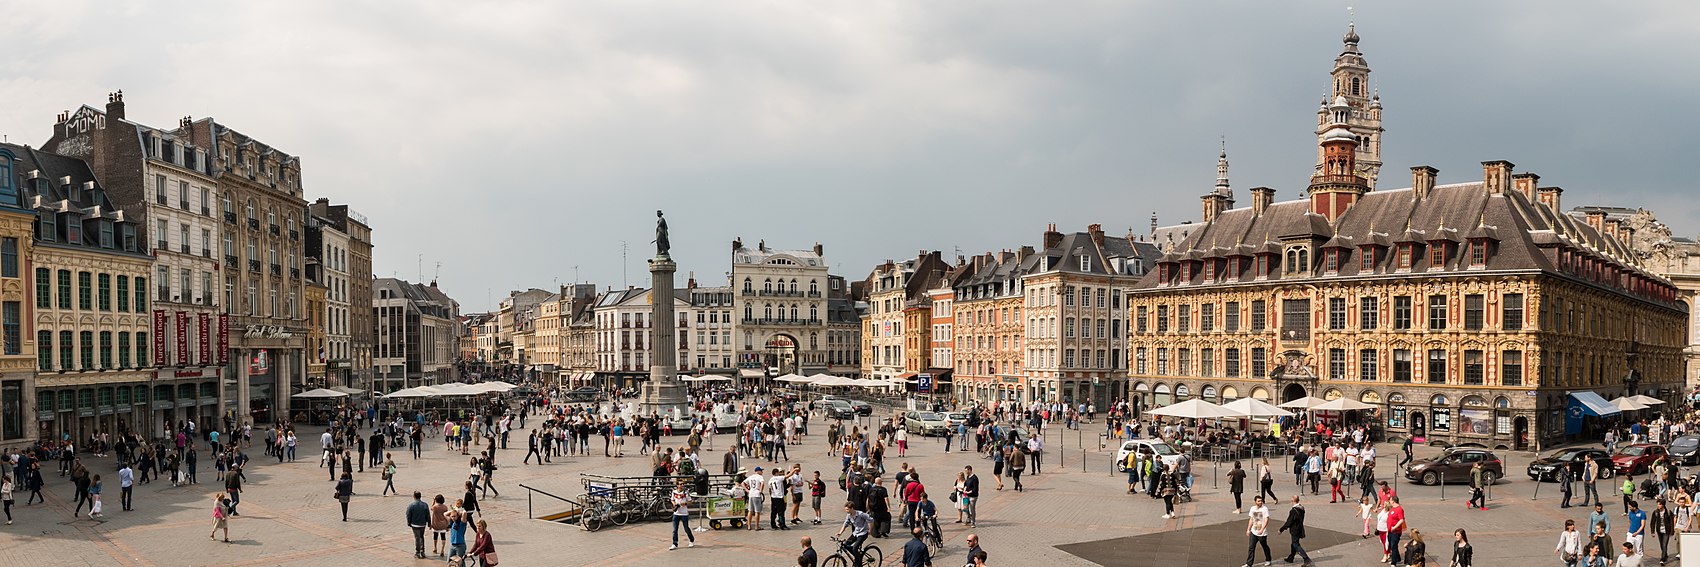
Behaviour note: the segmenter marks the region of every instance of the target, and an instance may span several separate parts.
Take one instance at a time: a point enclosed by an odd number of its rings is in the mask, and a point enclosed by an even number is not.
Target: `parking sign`
[[[930,393],[932,386],[932,380],[933,378],[931,374],[923,373],[917,375],[917,393]]]

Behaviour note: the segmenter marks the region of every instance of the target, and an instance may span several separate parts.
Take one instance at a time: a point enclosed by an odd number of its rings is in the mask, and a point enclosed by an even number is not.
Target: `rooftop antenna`
[[[629,287],[628,279],[627,258],[627,251],[628,245],[627,241],[621,241],[622,261],[622,287]]]
[[[423,254],[419,254],[417,261],[418,279],[421,280],[423,279],[423,269],[422,271]]]

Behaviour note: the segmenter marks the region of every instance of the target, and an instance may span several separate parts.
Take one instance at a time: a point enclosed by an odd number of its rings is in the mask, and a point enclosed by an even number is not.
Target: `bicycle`
[[[926,545],[928,549],[928,556],[931,558],[936,558],[943,545],[942,535],[935,515],[926,517],[922,520],[923,530],[922,540]]]
[[[862,547],[859,554],[849,546],[848,541],[837,537],[829,538],[837,544],[838,549],[824,561],[823,566],[828,567],[879,567],[883,562],[883,552],[875,545],[869,544]]]
[[[628,523],[629,515],[620,504],[611,499],[605,498],[596,498],[588,500],[580,519],[581,526],[592,532],[599,530],[607,521],[622,526]]]

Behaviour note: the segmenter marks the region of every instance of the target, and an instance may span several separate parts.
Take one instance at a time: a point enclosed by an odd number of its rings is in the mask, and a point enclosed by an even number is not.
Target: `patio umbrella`
[[[1657,398],[1638,394],[1637,395],[1629,396],[1627,399],[1646,406],[1658,405],[1665,404],[1666,402]]]
[[[1339,398],[1310,408],[1313,411],[1347,411],[1372,409],[1376,406],[1346,398]]]
[[[333,398],[346,397],[348,394],[338,391],[320,388],[306,391],[300,393],[292,394],[292,398],[312,399],[325,398]]]
[[[1241,415],[1224,407],[1197,399],[1193,399],[1145,412],[1154,415],[1199,419],[1232,418],[1241,417]]]
[[[420,387],[398,390],[380,397],[387,399],[418,398],[428,397],[430,394],[420,391]]]
[[[1609,403],[1621,411],[1629,411],[1647,409],[1647,406],[1636,402],[1635,400],[1625,397],[1620,397],[1609,401]]]
[[[1311,396],[1306,396],[1285,403],[1279,404],[1278,407],[1292,409],[1309,410],[1328,401]]]
[[[447,383],[434,386],[421,386],[419,389],[426,392],[428,396],[432,397],[443,396],[465,396],[476,395],[484,393],[461,383]]]
[[[1222,407],[1245,417],[1281,417],[1294,415],[1293,413],[1258,399],[1250,398],[1242,398],[1223,405]]]
[[[352,395],[361,394],[365,394],[367,391],[361,389],[344,386],[338,386],[330,389],[332,390]]]
[[[814,379],[807,377],[794,374],[788,374],[775,379],[778,382],[795,383],[799,384],[806,383],[812,383]]]

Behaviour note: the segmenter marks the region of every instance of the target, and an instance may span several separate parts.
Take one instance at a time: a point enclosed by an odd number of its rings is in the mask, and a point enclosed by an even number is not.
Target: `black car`
[[[568,401],[581,402],[591,402],[599,400],[601,396],[600,390],[593,387],[581,387],[567,392],[563,395]]]
[[[1667,449],[1667,455],[1680,466],[1685,466],[1700,463],[1700,435],[1683,435],[1673,439]]]
[[[852,405],[841,399],[832,399],[830,400],[824,400],[820,402],[827,419],[854,419],[856,416],[856,410]]]
[[[1582,481],[1586,461],[1593,460],[1598,464],[1601,478],[1608,478],[1614,474],[1610,454],[1602,449],[1594,448],[1568,448],[1559,450],[1548,456],[1535,460],[1528,466],[1527,473],[1530,478],[1539,481],[1557,481],[1561,466],[1569,466],[1575,481]]]
[[[870,416],[874,410],[868,402],[857,400],[845,399],[844,401],[850,404],[858,415],[865,416]]]

